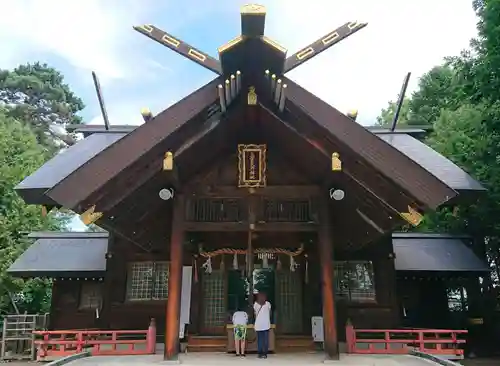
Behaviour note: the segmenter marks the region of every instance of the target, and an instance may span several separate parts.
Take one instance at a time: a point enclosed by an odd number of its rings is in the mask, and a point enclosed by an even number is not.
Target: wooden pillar
[[[184,220],[184,198],[181,194],[177,194],[174,200],[173,214],[171,231],[170,248],[170,259],[168,289],[168,295],[166,313],[164,360],[177,360],[179,351],[179,334],[180,314],[183,264]]]
[[[336,313],[334,293],[334,283],[333,252],[332,248],[333,242],[331,228],[332,222],[327,201],[319,203],[320,222],[320,226],[318,238],[318,252],[320,261],[321,273],[322,302],[323,308],[324,338],[324,347],[327,359],[336,360],[339,358],[338,340],[336,325]]]

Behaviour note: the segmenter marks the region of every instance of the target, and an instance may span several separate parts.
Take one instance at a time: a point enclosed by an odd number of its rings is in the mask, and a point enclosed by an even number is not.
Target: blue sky
[[[216,57],[217,48],[240,33],[239,8],[248,1],[221,0],[210,2],[195,0],[174,1],[162,0],[3,0],[0,18],[0,68],[11,68],[21,63],[39,61],[45,62],[62,71],[73,90],[84,100],[86,107],[81,116],[90,124],[102,123],[90,71],[96,71],[100,79],[111,124],[138,124],[142,122],[139,111],[143,107],[148,107],[156,114],[211,79],[214,75],[133,30],[132,25],[153,24]],[[388,101],[397,97],[404,75],[411,70],[413,74],[409,90],[415,88],[419,76],[447,56],[458,54],[475,34],[476,19],[469,0],[310,0],[305,3],[281,0],[260,1],[267,8],[266,34],[287,48],[290,55],[349,20],[367,21],[369,26],[287,75],[342,111],[354,108],[359,109],[359,119],[362,124],[371,124]]]

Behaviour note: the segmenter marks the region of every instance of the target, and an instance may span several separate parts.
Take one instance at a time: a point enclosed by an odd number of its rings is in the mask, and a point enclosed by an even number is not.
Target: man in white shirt
[[[240,309],[233,313],[232,321],[234,328],[234,336],[235,344],[236,356],[240,356],[245,357],[245,347],[246,335],[248,320],[248,314]]]
[[[258,293],[256,302],[254,303],[255,321],[254,325],[257,337],[258,358],[267,358],[267,356],[269,345],[269,330],[271,327],[271,304],[267,300],[265,293]]]

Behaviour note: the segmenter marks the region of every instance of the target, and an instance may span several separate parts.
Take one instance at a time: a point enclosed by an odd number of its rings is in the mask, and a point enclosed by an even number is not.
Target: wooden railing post
[[[150,322],[150,324],[148,328],[147,339],[147,349],[148,353],[153,354],[155,354],[156,350],[156,323],[154,318],[152,318]]]
[[[355,333],[355,331],[353,325],[348,321],[345,328],[346,333],[347,353],[354,353],[354,349],[356,344]]]

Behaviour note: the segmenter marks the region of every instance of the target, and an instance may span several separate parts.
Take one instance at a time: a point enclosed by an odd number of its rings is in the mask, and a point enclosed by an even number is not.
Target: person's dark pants
[[[258,331],[256,332],[257,336],[257,344],[258,354],[263,356],[267,356],[268,352],[269,344],[269,330],[265,330],[263,331]]]

